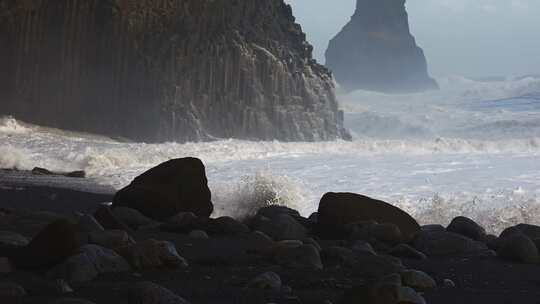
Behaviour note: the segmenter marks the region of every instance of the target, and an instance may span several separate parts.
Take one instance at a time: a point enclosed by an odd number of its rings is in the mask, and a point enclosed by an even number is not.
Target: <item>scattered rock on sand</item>
[[[207,232],[212,235],[223,235],[232,236],[241,234],[245,234],[251,232],[248,226],[242,223],[231,217],[224,216],[214,219],[210,219],[205,226]]]
[[[156,222],[147,217],[137,210],[131,208],[125,207],[117,207],[112,209],[112,212],[117,219],[134,229],[137,229],[138,227],[150,225]]]
[[[323,263],[325,267],[345,267],[350,266],[355,264],[356,260],[355,258],[356,256],[353,250],[347,248],[336,246],[325,248],[321,251],[321,256]]]
[[[107,230],[105,231],[90,233],[88,239],[89,243],[98,245],[106,248],[113,249],[128,246],[134,243],[134,242],[130,237],[126,231],[120,230]]]
[[[447,256],[456,255],[475,254],[479,254],[488,250],[486,245],[468,238],[459,234],[448,232],[425,232],[423,231],[418,234],[413,243],[415,248],[430,257],[433,256]]]
[[[524,263],[533,264],[539,262],[539,252],[534,242],[530,238],[525,235],[521,234],[516,234],[518,235],[513,235],[506,238],[502,241],[502,244],[497,252],[500,257],[511,260]]]
[[[271,255],[274,261],[281,266],[299,269],[313,269],[317,270],[323,268],[321,257],[317,248],[312,245],[305,245],[300,242],[300,244],[292,242],[278,242],[271,250]]]
[[[209,239],[209,237],[207,233],[205,231],[201,230],[194,230],[190,232],[189,235],[190,238],[199,239]]]
[[[189,304],[189,302],[185,300],[171,291],[161,286],[151,282],[141,282],[133,285],[129,292],[129,304]]]
[[[401,281],[399,274],[390,274],[375,282],[372,282],[365,285],[356,286],[346,292],[340,304],[356,304],[360,303],[379,304],[397,304],[400,297]]]
[[[307,234],[307,231],[305,227],[297,222],[293,217],[287,214],[283,213],[275,216],[272,219],[264,216],[258,215],[252,220],[251,225],[254,230],[262,231],[273,239],[278,241],[283,240],[300,240],[306,238]]]
[[[249,282],[248,287],[251,288],[266,289],[269,290],[277,291],[281,290],[282,284],[282,282],[280,276],[274,272],[266,272],[264,273],[259,275]]]
[[[86,245],[81,248],[81,253],[68,258],[65,262],[55,267],[49,271],[48,276],[55,278],[61,278],[71,282],[85,282],[90,281],[102,273],[123,272],[128,271],[131,269],[127,261],[112,250],[95,245]]]
[[[368,221],[373,220],[379,223],[390,223],[396,225],[400,230],[406,240],[410,240],[420,230],[420,226],[412,217],[402,210],[387,203],[364,196],[351,193],[327,193],[321,199],[318,210],[318,217],[317,230],[321,236],[328,237],[339,237],[344,233],[340,229],[343,225],[360,221]]]
[[[399,289],[399,298],[397,302],[398,303],[419,304],[426,304],[426,302],[424,298],[420,295],[413,289],[409,287],[403,286]]]
[[[5,298],[13,298],[26,296],[27,294],[24,288],[21,286],[15,283],[11,282],[0,282],[0,299]]]
[[[351,246],[352,251],[357,255],[373,255],[373,256],[377,255],[377,254],[371,245],[371,244],[365,241],[359,240],[355,240]]]
[[[114,207],[129,207],[137,210],[146,216],[156,220],[164,220],[180,212],[193,212],[196,216],[207,217],[213,212],[213,205],[211,201],[211,194],[207,184],[207,180],[205,172],[205,167],[201,160],[194,158],[182,158],[167,161],[149,170],[137,177],[126,187],[117,192],[112,203]]]
[[[405,258],[415,259],[424,260],[422,259],[427,259],[427,256],[423,253],[410,246],[407,244],[399,244],[391,249],[388,253],[393,256]]]
[[[402,280],[403,285],[413,288],[419,291],[424,291],[438,287],[435,280],[425,273],[421,271],[413,270],[405,270],[400,273]]]
[[[157,268],[166,267],[180,268],[181,267],[187,267],[187,261],[179,255],[173,243],[165,241],[159,241],[151,239],[145,241],[139,242],[133,245],[115,249],[116,251],[128,261],[134,268],[139,269]]]
[[[94,214],[94,218],[106,229],[114,229],[128,231],[132,230],[128,226],[116,217],[108,206],[102,205],[104,206],[99,207]]]
[[[453,219],[446,229],[447,231],[463,235],[477,241],[484,241],[486,237],[486,233],[485,229],[478,224],[473,220],[466,217],[461,216]]]
[[[187,233],[192,230],[201,228],[199,224],[201,221],[194,213],[190,212],[181,212],[166,219],[160,227],[161,230],[164,231],[178,233]]]
[[[89,214],[85,214],[87,215],[84,215],[79,218],[78,227],[81,232],[87,233],[100,232],[105,230],[103,226],[91,215]]]
[[[17,233],[8,231],[0,231],[0,248],[7,248],[22,247],[28,245],[29,241],[27,238]]]

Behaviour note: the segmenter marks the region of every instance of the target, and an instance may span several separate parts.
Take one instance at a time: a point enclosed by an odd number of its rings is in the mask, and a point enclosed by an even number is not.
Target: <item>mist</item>
[[[506,76],[516,76],[540,73],[540,41],[538,32],[540,28],[540,2],[532,0],[513,0],[509,1],[489,0],[408,0],[407,5],[411,30],[419,45],[425,52],[431,74],[435,76],[460,75],[471,77]],[[325,63],[324,54],[330,39],[347,23],[354,11],[356,0],[341,0],[337,2],[322,0],[287,0],[293,7],[294,13],[307,35],[309,41],[315,46],[314,55],[319,62]]]

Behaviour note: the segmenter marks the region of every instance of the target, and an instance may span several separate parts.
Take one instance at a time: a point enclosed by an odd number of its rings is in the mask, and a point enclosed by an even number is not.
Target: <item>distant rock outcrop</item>
[[[0,0],[0,113],[38,124],[66,129],[86,131],[144,141],[183,141],[231,138],[294,141],[329,140],[348,136],[342,125],[343,115],[338,109],[331,73],[312,59],[312,49],[292,14],[291,7],[281,0],[38,0]]]
[[[437,83],[428,74],[426,60],[422,49],[417,46],[414,38],[410,32],[405,4],[405,0],[357,0],[356,10],[349,23],[332,39],[326,52],[326,65],[332,70],[337,81],[345,91],[349,91],[361,89],[391,93],[397,93],[423,91],[438,88]]]

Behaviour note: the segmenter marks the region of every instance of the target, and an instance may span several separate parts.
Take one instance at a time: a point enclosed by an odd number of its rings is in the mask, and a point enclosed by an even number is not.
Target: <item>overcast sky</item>
[[[469,76],[503,76],[533,74],[540,74],[540,0],[407,0],[407,6],[412,32],[418,43],[425,51],[431,73],[436,76],[441,76],[453,74]],[[329,41],[348,21],[354,10],[356,0],[285,0],[291,4],[298,21],[308,35],[308,39],[315,47],[315,57],[324,64],[324,53]]]

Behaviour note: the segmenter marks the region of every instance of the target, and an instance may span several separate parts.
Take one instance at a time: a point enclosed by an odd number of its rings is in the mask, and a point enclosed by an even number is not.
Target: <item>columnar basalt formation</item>
[[[357,0],[356,10],[349,23],[332,39],[326,52],[326,64],[332,71],[337,81],[345,91],[360,90],[358,89],[395,93],[424,91],[438,88],[437,83],[428,75],[427,64],[423,50],[416,45],[415,39],[410,32],[407,12],[405,6],[405,0]]]
[[[230,138],[295,141],[328,140],[347,137],[334,93],[334,86],[330,72],[312,59],[312,48],[307,42],[300,26],[296,24],[290,6],[279,0],[0,0],[0,112],[34,123],[66,129],[86,131],[144,141],[188,141]]]

